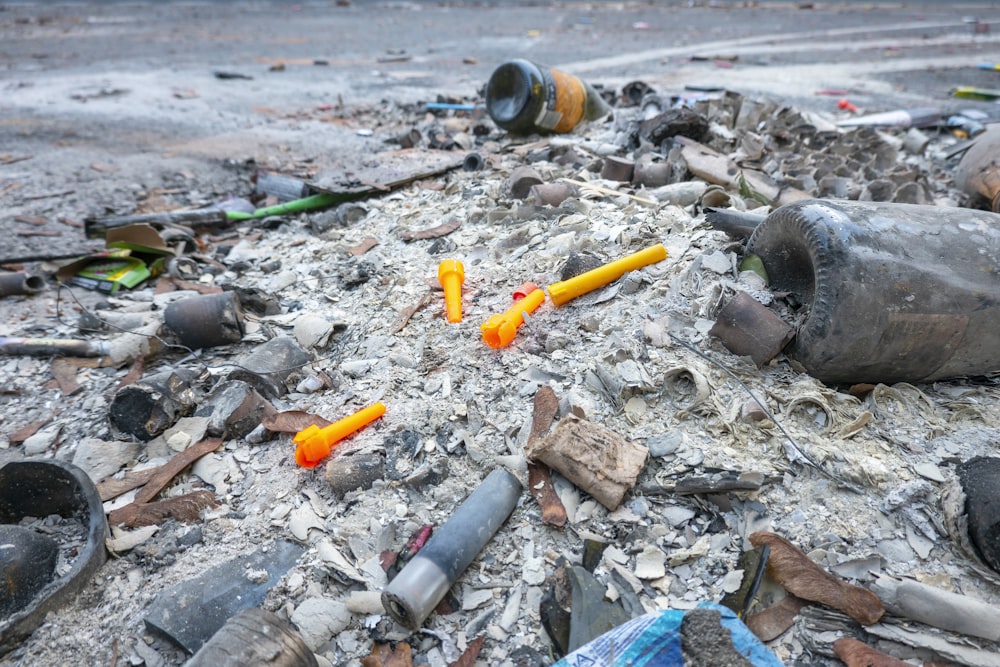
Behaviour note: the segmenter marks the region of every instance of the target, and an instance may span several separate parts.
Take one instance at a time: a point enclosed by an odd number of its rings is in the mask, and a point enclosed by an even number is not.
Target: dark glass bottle
[[[1000,125],[990,125],[987,130],[976,138],[974,143],[966,152],[955,171],[955,182],[971,199],[972,204],[988,203],[994,212],[1000,212]]]
[[[761,257],[772,290],[790,292],[804,307],[804,318],[785,352],[815,377],[827,383],[894,382],[924,382],[970,375],[985,375],[1000,370],[1000,215],[972,209],[886,203],[828,200],[807,200],[779,207],[759,224],[748,241],[747,251]]]
[[[544,133],[548,132],[563,133],[572,131],[582,120],[594,120],[610,112],[610,108],[590,85],[573,75],[520,59],[515,59],[502,64],[493,72],[486,86],[486,110],[499,127],[518,134]]]

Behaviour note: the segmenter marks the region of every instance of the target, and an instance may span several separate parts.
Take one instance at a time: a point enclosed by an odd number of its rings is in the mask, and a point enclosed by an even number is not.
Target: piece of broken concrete
[[[321,597],[310,597],[303,601],[291,615],[292,622],[298,627],[302,637],[306,644],[311,650],[317,650],[333,637],[343,631],[350,624],[351,615],[345,603],[331,598]]]

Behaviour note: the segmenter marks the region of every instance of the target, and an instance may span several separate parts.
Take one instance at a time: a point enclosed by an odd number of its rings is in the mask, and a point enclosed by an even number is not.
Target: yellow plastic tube
[[[440,262],[438,269],[438,278],[441,285],[444,289],[445,296],[447,320],[451,323],[462,322],[462,285],[464,281],[464,268],[461,262],[450,259]]]
[[[504,313],[491,316],[481,327],[483,339],[490,348],[497,349],[509,345],[513,340],[517,330],[524,322],[524,314],[530,314],[539,307],[546,297],[544,291],[536,288],[523,298],[519,300]]]
[[[567,280],[555,283],[548,287],[549,297],[556,306],[560,306],[575,298],[604,286],[616,280],[626,273],[663,260],[668,256],[666,248],[660,243],[645,249],[591,270]]]
[[[312,425],[300,431],[294,436],[293,441],[298,446],[295,453],[295,458],[298,465],[307,468],[316,467],[322,459],[329,455],[334,446],[341,440],[349,436],[380,417],[385,413],[386,407],[382,402],[378,402],[351,415],[322,428]]]

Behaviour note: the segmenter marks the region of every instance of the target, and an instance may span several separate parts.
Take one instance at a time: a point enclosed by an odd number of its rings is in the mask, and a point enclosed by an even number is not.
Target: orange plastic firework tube
[[[549,297],[556,306],[561,306],[573,299],[609,284],[628,272],[666,259],[668,255],[665,247],[660,243],[645,249],[591,270],[567,280],[555,283],[549,286],[548,291]]]
[[[539,307],[545,298],[544,291],[536,288],[523,298],[519,300],[504,313],[490,317],[481,327],[483,339],[490,348],[497,349],[509,345],[513,340],[517,330],[524,322],[524,313],[531,313]]]
[[[322,459],[329,455],[333,447],[340,441],[382,416],[386,410],[386,406],[380,401],[351,415],[322,428],[312,425],[294,435],[293,442],[298,446],[295,453],[295,458],[298,465],[307,468],[316,467]]]
[[[444,260],[438,266],[438,279],[444,290],[445,296],[447,318],[448,322],[453,323],[462,322],[462,285],[464,281],[464,268],[461,262],[454,260]]]

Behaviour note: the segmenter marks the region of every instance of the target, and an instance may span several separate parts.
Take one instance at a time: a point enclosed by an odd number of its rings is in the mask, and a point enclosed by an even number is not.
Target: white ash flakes
[[[412,461],[409,473],[438,456],[447,462],[447,476],[432,484],[390,478],[334,499],[321,471],[296,468],[288,435],[255,445],[233,440],[191,472],[213,487],[225,506],[206,515],[203,541],[177,553],[173,563],[149,569],[126,551],[167,534],[170,528],[115,531],[109,546],[123,557],[109,562],[80,598],[55,614],[12,656],[42,663],[67,647],[53,639],[67,627],[99,630],[101,636],[135,637],[131,648],[145,664],[180,664],[177,651],[143,639],[142,610],[157,591],[270,539],[293,537],[310,548],[270,594],[264,606],[292,621],[325,663],[357,667],[371,649],[373,634],[399,639],[408,636],[381,614],[379,552],[399,548],[422,524],[440,525],[495,464],[523,473],[522,433],[531,416],[531,397],[540,385],[552,386],[566,408],[648,446],[651,454],[639,483],[644,491],[711,468],[762,472],[773,482],[720,504],[705,498],[650,494],[646,504],[611,513],[557,475],[555,484],[571,523],[564,531],[545,526],[529,494],[460,581],[457,611],[432,615],[413,646],[427,665],[447,665],[478,633],[488,635],[482,658],[506,667],[517,644],[548,652],[537,609],[547,580],[560,556],[579,564],[583,531],[608,541],[597,573],[613,596],[629,590],[647,610],[665,605],[686,609],[738,586],[737,559],[749,533],[765,527],[778,531],[829,567],[867,584],[879,572],[935,579],[944,587],[971,580],[984,600],[1000,604],[1000,588],[983,584],[951,550],[934,499],[919,495],[884,503],[892,489],[918,480],[933,490],[948,477],[951,460],[989,451],[996,439],[940,439],[968,428],[1000,429],[1000,390],[956,384],[879,386],[862,401],[797,374],[783,360],[761,370],[733,357],[707,335],[716,310],[738,287],[732,242],[693,214],[704,183],[676,184],[642,194],[669,203],[653,207],[586,189],[557,216],[507,199],[504,177],[521,159],[500,150],[490,157],[497,170],[451,173],[444,191],[411,187],[373,199],[360,222],[314,234],[305,215],[233,249],[247,263],[280,256],[284,270],[271,276],[252,269],[233,279],[271,291],[296,310],[256,321],[262,333],[290,333],[323,355],[298,377],[299,392],[274,401],[277,408],[306,410],[333,420],[380,399],[389,406],[385,417],[340,445],[339,454],[386,450],[386,436],[408,429],[416,435],[417,450],[392,454]],[[532,315],[509,348],[493,352],[481,342],[478,326],[509,306],[513,289],[528,279],[543,287],[555,281],[569,252],[590,251],[609,261],[656,242],[667,244],[671,257],[612,288],[557,309],[547,303]],[[785,437],[770,420],[743,421],[746,392],[728,374],[671,340],[672,332],[733,369],[807,454],[834,475],[863,486],[866,494],[853,494],[813,470],[788,463]],[[79,436],[105,430],[103,403],[40,431],[25,443],[25,453],[70,455]],[[466,261],[462,323],[446,324],[435,268],[444,257]],[[10,360],[1,367],[22,386],[42,385],[48,366],[34,360]],[[399,231],[430,228],[453,218],[463,225],[444,239],[402,242]],[[794,629],[772,643],[779,656],[790,661],[808,655]],[[543,166],[546,179],[565,177],[617,188],[585,171]],[[562,137],[552,141],[586,153],[609,138]],[[345,251],[370,235],[379,243],[357,259]],[[391,329],[399,314],[429,295],[398,332]],[[98,662],[110,660],[111,646],[86,646]],[[328,389],[304,382],[325,373]],[[29,398],[11,398],[9,411],[20,410]],[[45,389],[37,402],[64,401]],[[102,376],[89,376],[88,386],[100,392]]]

